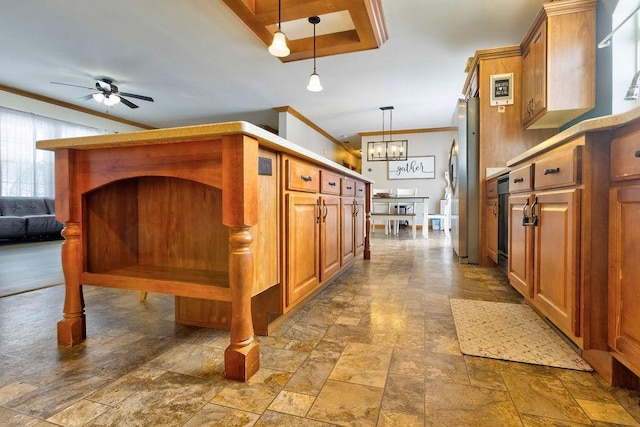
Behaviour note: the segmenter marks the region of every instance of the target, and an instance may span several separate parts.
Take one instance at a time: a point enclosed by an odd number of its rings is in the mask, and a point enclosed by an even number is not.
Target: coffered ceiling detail
[[[320,16],[321,22],[317,25],[316,48],[318,57],[375,49],[385,43],[388,37],[382,6],[382,0],[281,0],[281,29],[286,34],[291,54],[279,59],[284,62],[313,58],[313,27],[308,21],[309,16]],[[278,0],[222,0],[267,47],[271,44],[275,32],[278,26]]]

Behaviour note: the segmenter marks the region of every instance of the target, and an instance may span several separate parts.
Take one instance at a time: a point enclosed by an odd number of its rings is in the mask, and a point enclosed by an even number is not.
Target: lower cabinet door
[[[355,236],[354,243],[355,255],[361,254],[364,250],[365,230],[366,221],[365,210],[365,199],[359,198],[355,198],[355,208],[356,210],[354,215],[355,223]]]
[[[520,195],[512,195],[509,197],[508,242],[508,274],[509,280],[512,286],[525,297],[529,298],[533,298],[533,237],[532,226],[523,225],[523,217],[526,221],[525,215],[529,215],[532,197],[529,193]]]
[[[609,227],[609,295],[608,301],[609,307],[609,346],[624,356],[625,363],[640,376],[640,318],[638,314],[640,306],[640,261],[637,256],[640,252],[640,230],[638,218],[640,218],[640,184],[618,188],[613,188],[610,194]]]
[[[341,231],[340,223],[341,217],[341,205],[339,197],[321,197],[321,217],[320,221],[321,225],[321,241],[320,263],[321,267],[320,274],[320,280],[323,282],[340,270],[341,264]]]
[[[580,336],[578,273],[579,235],[580,190],[573,189],[564,191],[537,193],[532,206],[532,213],[537,215],[534,243],[534,305],[560,329],[570,335]]]
[[[498,259],[498,199],[488,199],[485,208],[486,228],[485,226],[486,240],[486,248],[488,257],[493,261],[497,263]]]
[[[341,261],[342,265],[345,265],[355,258],[354,235],[355,231],[354,226],[354,213],[355,211],[354,198],[342,198],[341,220],[342,228],[341,257],[342,255]]]
[[[317,288],[320,280],[319,257],[319,228],[320,211],[319,200],[317,196],[289,193],[286,197],[286,238],[287,242],[286,249],[286,307],[290,306]]]

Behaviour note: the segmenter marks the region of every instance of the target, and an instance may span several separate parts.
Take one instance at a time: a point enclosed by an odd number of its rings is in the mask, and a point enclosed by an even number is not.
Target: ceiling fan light
[[[105,96],[101,93],[97,92],[99,93],[94,93],[92,96],[94,100],[100,103],[104,102],[105,98]]]
[[[277,57],[285,57],[290,54],[290,50],[287,45],[286,38],[285,34],[279,30],[273,34],[273,40],[271,44],[268,49],[269,53]]]
[[[308,83],[307,90],[308,90],[312,92],[318,92],[322,91],[323,88],[321,84],[319,75],[315,72],[310,75],[309,85]]]
[[[105,97],[104,101],[103,101],[105,105],[110,106],[112,106],[118,104],[121,100],[119,96],[111,94],[111,95]]]

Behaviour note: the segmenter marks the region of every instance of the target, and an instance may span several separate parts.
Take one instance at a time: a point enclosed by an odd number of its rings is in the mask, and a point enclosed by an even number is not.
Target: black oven
[[[509,205],[508,201],[509,195],[509,181],[508,174],[498,178],[498,266],[504,270],[507,270],[508,256],[508,223]]]

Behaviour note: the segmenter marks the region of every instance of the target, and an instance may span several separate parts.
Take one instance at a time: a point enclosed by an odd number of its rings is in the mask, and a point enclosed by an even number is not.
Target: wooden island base
[[[199,319],[206,324],[210,318],[200,307],[220,309],[213,317],[230,328],[230,343],[225,352],[225,378],[246,381],[259,370],[259,345],[254,336],[254,316],[261,333],[268,334],[270,320],[289,311],[353,262],[355,254],[368,253],[369,240],[365,238],[365,194],[369,195],[369,181],[362,176],[248,123],[233,122],[209,125],[37,142],[38,148],[56,151],[56,218],[65,224],[61,253],[65,285],[64,317],[57,325],[58,343],[65,346],[77,345],[86,339],[86,319],[82,285],[90,285],[176,295],[176,317]],[[316,168],[314,185],[303,191],[321,193],[317,177],[321,169],[339,182],[348,178],[349,198],[337,197],[343,216],[329,227],[320,216],[320,197],[304,215],[311,214],[309,223],[315,226],[316,240],[307,235],[295,245],[295,250],[307,251],[300,254],[294,253],[288,236],[294,229],[286,211],[285,157]],[[329,273],[318,268],[328,255],[338,260]],[[331,230],[332,246],[327,246],[319,239],[321,229]],[[314,251],[323,254],[310,262],[306,255]],[[300,264],[292,275],[287,269],[296,262]],[[308,183],[311,179],[305,171],[301,179]],[[304,287],[297,287],[296,280],[304,281]]]

